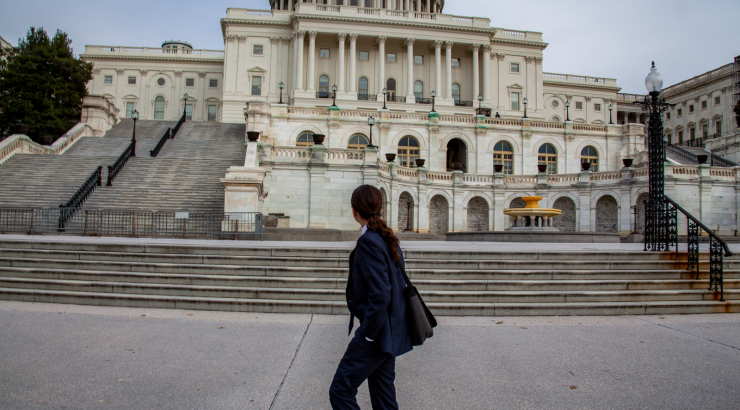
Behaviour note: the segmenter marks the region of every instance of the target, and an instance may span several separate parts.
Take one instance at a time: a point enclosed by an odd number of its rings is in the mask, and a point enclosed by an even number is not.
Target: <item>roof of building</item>
[[[1,36],[0,37],[0,47],[6,48],[7,47],[12,47],[12,44],[7,41]]]

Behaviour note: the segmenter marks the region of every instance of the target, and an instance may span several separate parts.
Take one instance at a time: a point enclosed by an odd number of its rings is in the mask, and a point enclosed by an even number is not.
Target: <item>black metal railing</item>
[[[386,97],[388,102],[405,103],[406,101],[406,97],[404,96],[399,96],[395,95],[391,96],[392,95],[387,95]]]
[[[320,90],[316,92],[316,98],[331,98],[329,91],[326,91]]]
[[[263,235],[263,214],[254,212],[234,213],[195,211],[169,211],[107,210],[60,206],[60,208],[0,208],[0,233],[64,234],[68,235],[134,237],[218,239],[238,239],[250,235]]]
[[[183,114],[176,125],[175,126],[172,130],[172,133],[170,137],[172,139],[174,139],[179,130],[182,125],[186,120],[186,118],[185,114]]]
[[[432,98],[427,98],[415,97],[415,102],[418,104],[432,104]]]
[[[723,251],[726,256],[733,256],[727,243],[718,235],[674,201],[669,197],[664,195],[666,202],[666,206],[675,213],[676,209],[686,216],[687,220],[687,270],[691,270],[696,269],[697,279],[699,279],[700,272],[699,253],[699,243],[700,229],[707,233],[709,237],[709,286],[708,290],[719,291],[720,297],[720,301],[724,301],[723,292]],[[677,219],[673,218],[671,222],[676,231]],[[678,260],[678,246],[676,240],[676,260]]]
[[[57,229],[63,229],[67,223],[74,215],[77,210],[82,206],[84,202],[93,192],[97,187],[102,185],[102,166],[98,166],[94,172],[88,177],[82,185],[65,204],[59,204],[59,213]],[[31,223],[33,223],[33,218],[31,218]]]
[[[375,94],[364,94],[360,93],[362,94],[358,94],[358,100],[361,101],[377,101],[377,95]]]
[[[455,100],[455,106],[473,107],[473,101],[457,100]]]
[[[150,156],[152,157],[156,157],[164,146],[167,140],[172,138],[172,128],[168,127],[164,134],[162,136],[157,144],[154,149],[150,150]]]
[[[699,164],[699,162],[696,154],[678,146],[669,144],[666,148],[668,152],[691,164]],[[709,165],[723,167],[733,167],[739,164],[722,157],[706,151]]]
[[[135,156],[135,149],[136,141],[132,141],[129,145],[113,164],[108,166],[108,171],[107,182],[106,186],[112,186],[112,182],[118,174],[123,168],[130,158]]]

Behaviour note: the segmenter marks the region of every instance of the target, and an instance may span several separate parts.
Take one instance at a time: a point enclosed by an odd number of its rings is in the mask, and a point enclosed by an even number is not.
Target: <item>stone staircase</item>
[[[0,237],[0,299],[37,302],[136,307],[286,313],[347,314],[344,297],[349,249],[323,249],[315,247],[255,247],[249,244],[192,245],[164,243],[137,243],[129,241],[102,243],[60,241],[52,239],[12,240]],[[725,260],[725,302],[718,302],[718,293],[708,291],[707,264],[702,262],[700,279],[685,269],[685,261],[672,261],[672,254],[615,251],[611,252],[481,252],[404,249],[407,271],[435,315],[517,316],[522,315],[627,315],[740,312],[740,257],[734,256]]]

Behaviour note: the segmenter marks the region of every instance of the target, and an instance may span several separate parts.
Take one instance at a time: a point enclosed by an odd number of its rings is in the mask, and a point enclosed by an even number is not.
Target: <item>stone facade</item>
[[[611,232],[615,233],[619,231],[618,222],[619,206],[616,200],[611,195],[604,195],[597,201],[595,210],[596,224],[596,232]]]
[[[481,197],[475,197],[469,201],[467,207],[467,231],[488,231],[489,227],[489,207],[487,202]]]
[[[449,231],[449,207],[447,199],[441,195],[436,195],[430,200],[429,211],[429,232],[435,234],[442,234]]]
[[[647,193],[642,193],[637,199],[635,205],[637,213],[636,212],[637,224],[637,230],[640,234],[645,232],[645,209],[646,207],[645,202],[649,200],[650,195]]]
[[[557,199],[553,204],[553,208],[562,210],[561,215],[553,217],[553,226],[564,232],[576,232],[576,210],[575,203],[570,197],[564,196]]]
[[[408,192],[403,192],[400,196],[398,200],[398,222],[396,226],[399,231],[404,231],[409,225],[413,230],[415,226],[414,219],[414,204],[413,199]],[[408,205],[409,201],[411,204],[410,209]],[[390,215],[387,217],[390,218]]]

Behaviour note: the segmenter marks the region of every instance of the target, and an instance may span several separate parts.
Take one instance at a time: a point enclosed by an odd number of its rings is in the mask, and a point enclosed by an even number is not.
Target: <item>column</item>
[[[122,114],[121,117],[125,116],[125,107],[123,107],[123,95],[124,73],[124,69],[116,69],[117,76],[116,79],[116,86],[115,84],[116,89],[115,102],[116,107],[120,109]]]
[[[350,57],[349,55],[350,62],[350,68],[348,82],[349,80],[349,92],[356,93],[356,62],[357,58],[356,51],[356,42],[358,34],[354,33],[350,33]]]
[[[337,91],[342,94],[345,90],[345,43],[346,33],[338,33],[338,39],[339,43],[338,50],[337,85]]]
[[[441,98],[442,96],[442,92],[441,59],[441,47],[443,42],[440,40],[434,40],[435,56],[435,90]]]
[[[294,11],[294,0],[289,0],[288,11]]]
[[[137,108],[141,119],[147,119],[147,108],[148,104],[147,104],[149,92],[148,74],[148,70],[144,69],[141,72],[140,97]]]
[[[508,100],[507,89],[503,84],[502,79],[508,72],[505,66],[505,54],[500,53],[496,53],[495,55],[498,61],[497,82],[498,106],[497,110],[501,111],[505,111],[508,109],[506,105]]]
[[[314,91],[315,89],[314,85],[315,85],[314,71],[315,69],[315,40],[317,33],[316,31],[309,32],[308,67],[307,91]]]
[[[291,85],[289,80],[290,66],[292,62],[290,58],[290,48],[291,38],[283,37],[281,40],[280,56],[280,60],[279,64],[281,72],[281,77],[279,82],[283,82],[285,87],[284,91],[289,92]],[[280,90],[278,88],[277,92],[280,94]]]
[[[540,112],[544,112],[544,97],[543,82],[544,80],[542,63],[543,59],[542,57],[535,57],[536,83],[536,89],[535,96],[537,101],[536,105],[536,109]]]
[[[379,36],[378,39],[379,52],[378,63],[378,98],[383,98],[382,91],[385,86],[385,74],[384,70],[386,58],[385,53],[385,43],[388,37],[384,36]]]
[[[180,118],[184,110],[185,100],[183,99],[184,95],[182,91],[182,71],[175,71],[175,83],[174,87],[175,93],[173,97],[172,111],[172,115],[171,119],[176,120]],[[179,106],[179,101],[183,101],[183,106]]]
[[[296,89],[303,91],[303,48],[305,33],[305,31],[299,31],[297,35],[297,47],[296,72]]]
[[[489,76],[491,75],[490,70],[490,61],[491,57],[490,52],[490,45],[486,44],[487,45],[483,45],[483,56],[482,54],[483,61],[482,90],[483,97],[484,101],[489,102],[490,100],[490,91]]]
[[[207,115],[205,99],[206,77],[206,71],[199,71],[198,74],[199,82],[197,85],[197,96],[198,102],[195,103],[193,109],[193,120],[199,121],[203,121],[207,120]],[[199,104],[196,111],[195,104]]]
[[[405,2],[403,3],[404,7],[403,10],[407,11],[411,10],[409,8],[409,4],[410,0],[402,0]]]
[[[421,0],[416,0],[416,10],[417,12],[421,12]]]
[[[479,56],[480,44],[473,44],[472,48],[473,64],[473,97],[472,99],[474,102],[477,101],[478,95],[480,94],[479,77]]]
[[[526,68],[526,88],[524,92],[528,99],[528,102],[532,104],[527,108],[531,108],[536,103],[537,99],[535,95],[536,85],[536,75],[535,68],[534,57],[530,56],[525,56]]]
[[[413,46],[415,39],[413,38],[406,38],[407,54],[407,103],[415,103],[414,92],[414,77],[413,54]]]
[[[446,59],[446,76],[445,93],[444,98],[452,98],[452,57],[451,52],[454,42],[450,41],[445,41]]]
[[[248,55],[246,49],[246,44],[247,36],[238,36],[238,54],[239,58],[237,58],[235,63],[236,91],[244,94],[244,79],[246,72],[243,66],[246,62],[246,58],[242,57]],[[251,94],[250,92],[246,92],[246,94]],[[247,87],[248,91],[251,88]]]
[[[268,94],[277,98],[277,95],[279,91],[278,86],[280,69],[278,65],[278,44],[280,40],[278,37],[271,37],[271,48],[270,63],[270,67],[268,72],[271,73],[270,78]]]

